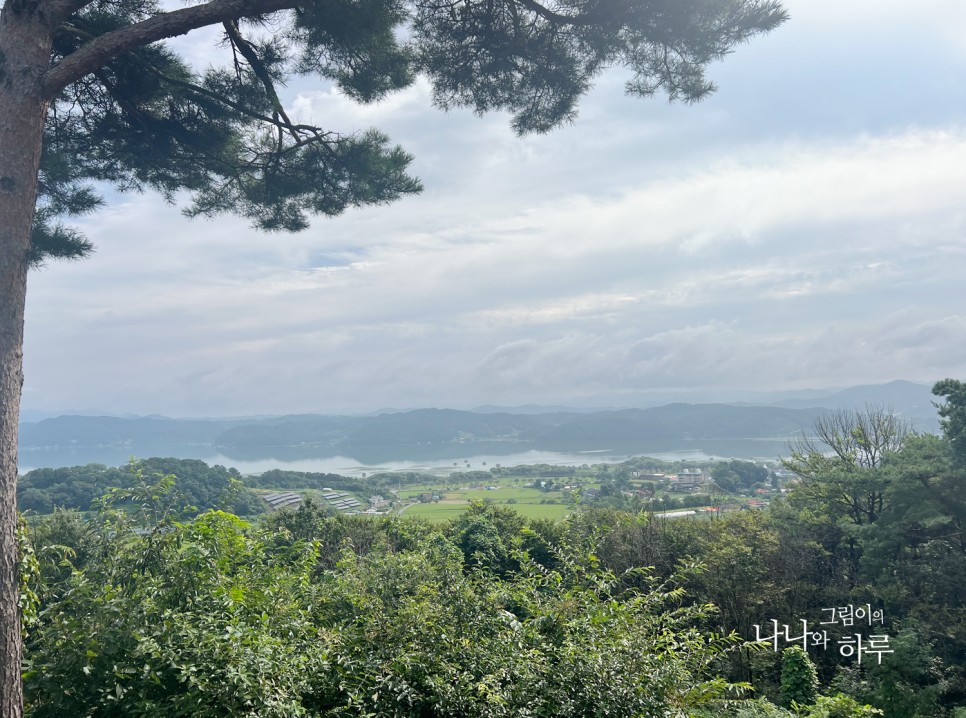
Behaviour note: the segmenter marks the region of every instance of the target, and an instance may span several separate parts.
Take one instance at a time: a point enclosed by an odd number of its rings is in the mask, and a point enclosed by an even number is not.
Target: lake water
[[[258,460],[233,461],[227,457],[218,455],[205,459],[207,463],[233,466],[243,473],[260,473],[274,468],[297,471],[333,473],[350,476],[388,471],[410,471],[445,475],[455,471],[486,470],[498,466],[513,466],[529,464],[545,464],[557,466],[577,466],[585,464],[618,463],[627,459],[628,455],[612,453],[606,450],[569,453],[533,450],[511,454],[474,454],[456,460],[446,459],[402,460],[366,464],[349,457],[340,456],[313,458],[285,461],[270,458]],[[707,460],[711,458],[699,451],[691,452],[670,452],[653,457],[668,461],[683,460]]]
[[[632,456],[647,456],[667,461],[703,461],[734,458],[768,460],[787,453],[784,442],[748,440],[706,440],[682,447],[635,446],[576,452],[538,450],[519,451],[520,447],[483,444],[385,448],[359,452],[357,456],[321,456],[301,455],[296,451],[278,451],[271,455],[226,455],[218,453],[209,446],[168,445],[91,447],[47,450],[21,450],[20,457],[20,473],[42,467],[60,467],[94,463],[116,466],[135,458],[161,456],[203,460],[209,464],[237,468],[242,474],[256,474],[272,469],[332,473],[350,476],[388,471],[413,471],[443,475],[460,470],[486,470],[495,466],[512,466],[526,464],[573,465],[620,462]]]

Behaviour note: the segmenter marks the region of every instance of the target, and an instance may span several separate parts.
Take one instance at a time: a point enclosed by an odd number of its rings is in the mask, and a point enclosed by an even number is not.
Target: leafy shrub
[[[814,703],[817,697],[818,679],[815,667],[803,649],[797,646],[783,649],[780,695],[780,704],[788,708],[794,704],[807,705]]]

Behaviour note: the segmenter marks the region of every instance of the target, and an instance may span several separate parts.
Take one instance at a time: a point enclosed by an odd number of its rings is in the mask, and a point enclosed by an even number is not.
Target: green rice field
[[[468,500],[443,500],[438,503],[420,504],[412,505],[403,511],[402,516],[406,517],[410,516],[423,518],[433,521],[444,521],[458,517],[468,506]],[[547,504],[518,502],[514,504],[507,504],[503,501],[494,500],[493,504],[505,506],[528,518],[540,518],[558,520],[563,518],[570,513],[571,507],[564,504]],[[491,494],[496,492],[487,492]]]
[[[428,487],[424,490],[440,496],[440,501],[431,503],[421,503],[409,506],[403,510],[402,515],[420,517],[435,521],[442,521],[456,517],[465,510],[470,502],[476,500],[484,500],[496,505],[508,507],[529,518],[561,519],[571,511],[571,507],[564,503],[562,494],[555,492],[547,492],[537,489],[502,482],[497,488],[489,490],[480,488],[468,489],[446,489],[438,486]],[[422,492],[413,492],[412,497]],[[549,500],[561,503],[546,503]],[[404,495],[410,492],[399,492]]]

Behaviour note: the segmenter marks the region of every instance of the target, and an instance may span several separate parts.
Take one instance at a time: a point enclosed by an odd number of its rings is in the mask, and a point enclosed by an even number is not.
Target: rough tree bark
[[[19,559],[15,533],[17,520],[16,511],[17,452],[19,407],[23,377],[22,349],[28,249],[35,204],[44,125],[48,102],[41,90],[41,81],[50,61],[52,31],[50,21],[39,4],[28,0],[9,0],[0,12],[0,718],[17,718],[22,715],[21,659],[22,651],[21,627],[18,605]]]

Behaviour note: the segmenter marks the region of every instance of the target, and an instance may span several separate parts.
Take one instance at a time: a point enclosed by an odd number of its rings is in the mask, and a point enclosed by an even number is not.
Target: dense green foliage
[[[817,698],[818,678],[816,670],[806,653],[801,647],[794,646],[786,649],[782,652],[782,663],[780,693],[780,701],[782,705],[790,707],[794,704],[803,705],[813,704]]]
[[[934,394],[946,400],[938,406],[941,423],[944,433],[950,443],[952,451],[960,463],[966,464],[966,383],[951,379],[946,379],[937,383],[932,390]]]
[[[181,524],[164,481],[114,492],[127,510],[113,511],[110,497],[90,520],[63,510],[43,518],[31,529],[36,569],[24,578],[38,608],[29,615],[26,683],[30,715],[261,716],[667,716],[777,718],[959,718],[966,708],[966,548],[961,525],[966,512],[966,480],[951,437],[904,435],[899,449],[886,451],[871,465],[848,468],[833,460],[766,510],[728,513],[710,520],[666,519],[651,512],[589,507],[563,521],[527,520],[510,509],[477,502],[451,523],[433,524],[411,519],[333,515],[310,501],[249,524],[225,513],[208,512]],[[832,608],[867,605],[884,619],[831,628],[828,644],[793,648],[792,633],[822,630]],[[873,521],[856,522],[835,492],[867,492],[871,480],[882,501]],[[838,640],[887,634],[889,653],[856,660]],[[776,643],[753,644],[757,626],[767,634],[773,619],[790,631]]]
[[[711,476],[717,486],[723,490],[729,492],[747,491],[769,482],[769,472],[764,468],[752,462],[735,460],[717,464],[712,471]]]
[[[183,505],[195,507],[195,512],[215,508],[224,508],[243,516],[264,512],[264,504],[252,492],[241,485],[241,474],[235,469],[217,465],[211,466],[199,460],[168,458],[152,458],[119,467],[108,467],[98,464],[51,469],[47,468],[32,470],[18,480],[18,505],[21,511],[44,515],[58,509],[91,510],[96,501],[112,489],[132,490],[146,477],[171,474],[175,479],[173,493]]]
[[[41,621],[29,638],[26,683],[29,715],[272,716],[361,716],[680,715],[689,708],[724,700],[736,689],[712,675],[711,666],[735,641],[700,629],[711,614],[710,606],[686,604],[682,589],[634,571],[646,588],[631,589],[579,547],[560,548],[554,570],[537,563],[514,541],[514,571],[498,576],[437,532],[422,536],[417,524],[405,549],[383,543],[362,554],[299,538],[279,524],[253,528],[227,514],[213,512],[167,530],[140,536],[108,521],[100,532],[98,552],[70,575],[52,579]],[[387,523],[374,527],[384,535],[411,528]],[[482,522],[502,520],[482,507],[474,512]],[[347,527],[360,521],[320,518],[317,527],[334,520]]]
[[[317,490],[327,488],[349,492],[362,496],[388,493],[390,489],[406,485],[423,483],[436,480],[434,476],[412,472],[377,473],[364,478],[357,478],[328,473],[293,471],[274,469],[255,476],[244,477],[245,485],[258,488],[313,489]]]

